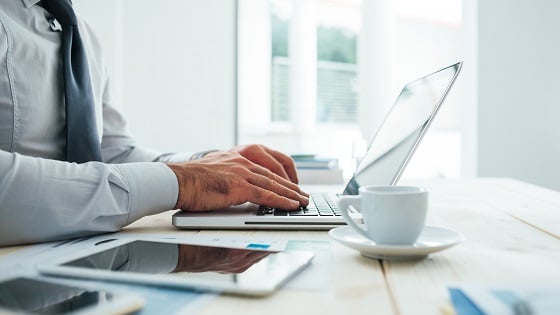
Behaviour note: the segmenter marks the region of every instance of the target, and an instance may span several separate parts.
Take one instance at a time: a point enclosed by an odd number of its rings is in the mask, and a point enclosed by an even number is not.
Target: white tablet
[[[142,308],[145,302],[141,298],[126,294],[114,294],[109,292],[72,285],[55,280],[49,280],[38,278],[22,277],[0,280],[0,314],[72,314],[76,315],[111,314],[129,314]]]
[[[279,252],[257,249],[218,247],[177,242],[177,240],[114,240],[114,241],[89,248],[70,257],[65,257],[56,261],[36,266],[40,272],[46,274],[73,277],[130,282],[155,285],[187,288],[200,291],[209,291],[253,295],[264,295],[272,293],[291,277],[308,265],[314,256],[311,252],[295,251],[283,251]]]

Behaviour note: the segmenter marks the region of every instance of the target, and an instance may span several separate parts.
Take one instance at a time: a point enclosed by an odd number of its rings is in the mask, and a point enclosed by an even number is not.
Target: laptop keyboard
[[[260,206],[256,215],[263,216],[269,215],[278,216],[339,216],[341,215],[336,203],[329,194],[321,193],[317,193],[315,194],[311,194],[309,201],[309,205],[306,207],[301,207],[296,210],[286,210],[276,209],[264,206]]]

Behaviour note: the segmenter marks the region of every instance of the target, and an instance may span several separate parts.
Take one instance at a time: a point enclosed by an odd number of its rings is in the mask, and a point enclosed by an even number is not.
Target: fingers
[[[279,151],[273,150],[261,145],[253,145],[249,146],[243,147],[239,150],[239,153],[249,160],[270,170],[274,173],[297,184],[298,180],[297,174],[293,160]]]
[[[277,175],[263,167],[256,165],[250,169],[252,172],[262,176],[252,183],[260,187],[274,191],[279,191],[277,190],[282,188],[277,186],[279,185],[285,187],[291,191],[296,192],[302,197],[306,197],[304,201],[306,206],[307,204],[309,195],[302,191],[298,185],[284,178]]]
[[[278,161],[271,155],[268,153],[264,151],[264,152],[258,155],[256,155],[252,161],[255,163],[260,165],[270,170],[274,173],[286,179],[292,180],[291,179],[282,164]]]
[[[271,207],[290,210],[299,208],[301,206],[307,206],[309,203],[308,195],[300,190],[299,186],[263,167],[246,160],[246,164],[244,169],[243,174],[239,173],[244,180],[234,185],[235,192],[233,193],[240,199],[236,200],[240,203],[250,202]]]
[[[275,180],[261,175],[257,175],[248,179],[248,182],[253,185],[259,192],[255,195],[263,199],[263,201],[257,203],[273,207],[286,208],[285,201],[287,198],[291,207],[286,209],[295,209],[301,206],[306,206],[309,202],[308,198],[300,193],[299,190],[295,190],[284,185],[281,180],[287,181],[284,179],[279,177]],[[292,183],[288,182],[288,183],[293,185]]]
[[[292,182],[297,184],[299,182],[296,170],[295,165],[292,159],[286,155],[280,152],[263,146],[263,149],[271,156],[282,165],[282,167],[287,175],[288,175],[288,180],[289,178]]]

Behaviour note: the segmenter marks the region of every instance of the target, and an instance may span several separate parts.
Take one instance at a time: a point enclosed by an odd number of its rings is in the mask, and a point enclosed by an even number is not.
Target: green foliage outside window
[[[317,114],[316,121],[321,122],[356,122],[357,113],[356,100],[357,96],[353,86],[356,76],[355,68],[356,60],[356,34],[341,28],[322,26],[317,26],[317,58],[318,62],[317,75]],[[272,14],[271,25],[272,39],[271,43],[272,53],[272,98],[271,115],[272,121],[288,122],[290,117],[289,98],[289,62],[288,49],[289,21],[280,19],[277,15]]]
[[[339,28],[323,26],[318,26],[317,31],[317,60],[356,64],[356,34],[352,32]],[[272,57],[288,57],[288,43],[289,21],[281,19],[273,13],[271,22],[272,34]]]
[[[288,21],[282,20],[276,15],[272,13],[271,26],[271,32],[272,43],[271,41],[272,49],[272,57],[288,57]]]
[[[356,64],[356,34],[339,28],[320,26],[317,29],[317,60]]]

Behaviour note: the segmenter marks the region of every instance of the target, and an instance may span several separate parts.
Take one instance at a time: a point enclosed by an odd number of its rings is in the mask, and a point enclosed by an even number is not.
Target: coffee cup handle
[[[344,219],[349,226],[357,232],[366,238],[370,240],[370,236],[367,233],[365,229],[361,228],[350,216],[348,209],[351,205],[356,208],[359,209],[360,196],[341,196],[337,201],[338,207]]]

